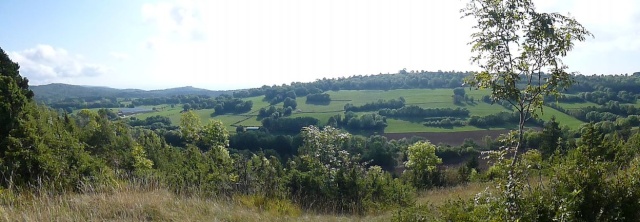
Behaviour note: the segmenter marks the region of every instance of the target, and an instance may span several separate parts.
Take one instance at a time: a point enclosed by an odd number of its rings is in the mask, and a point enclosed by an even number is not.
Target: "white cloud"
[[[117,60],[123,61],[126,60],[130,59],[130,55],[126,53],[116,52],[111,52],[109,55]]]
[[[54,82],[58,82],[63,79],[78,77],[92,77],[105,74],[108,70],[106,66],[86,62],[84,58],[80,55],[75,55],[71,54],[66,50],[62,48],[57,48],[47,45],[38,45],[32,48],[17,52],[10,52],[8,53],[12,60],[16,62],[20,65],[20,71],[21,75],[28,77],[31,83],[38,84],[44,84]]]
[[[595,39],[588,39],[587,42],[579,44],[581,50],[585,50],[589,52],[598,53],[618,51],[636,51],[640,50],[640,17],[640,1],[634,0],[613,0],[609,1],[595,0],[571,0],[567,1],[553,0],[539,0],[535,3],[542,3],[544,11],[556,11],[565,14],[569,13],[572,16],[594,34]]]
[[[638,67],[634,59],[640,56],[640,15],[640,1],[634,0],[613,0],[609,1],[593,0],[536,0],[535,3],[541,3],[539,8],[546,12],[559,12],[563,14],[569,14],[593,33],[595,38],[590,38],[583,42],[576,43],[575,49],[567,56],[566,63],[574,70],[584,73],[615,74],[636,72]]]
[[[172,36],[176,36],[179,38],[184,38],[188,40],[199,40],[205,38],[202,21],[200,16],[200,12],[192,1],[179,1],[174,3],[166,2],[154,3],[147,3],[142,6],[142,15],[145,21],[154,25],[158,31],[157,36],[168,38]],[[154,42],[152,38],[149,42]]]

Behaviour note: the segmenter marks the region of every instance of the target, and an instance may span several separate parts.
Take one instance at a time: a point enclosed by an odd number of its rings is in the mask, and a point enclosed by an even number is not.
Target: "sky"
[[[20,73],[28,78],[31,85],[62,83],[120,88],[155,89],[190,86],[215,90],[227,90],[313,81],[317,79],[397,72],[402,69],[413,70],[473,71],[478,68],[469,62],[472,19],[462,19],[459,11],[467,1],[457,0],[211,0],[146,1],[116,0],[103,1],[65,0],[56,1],[4,0],[0,2],[0,46],[20,67]],[[629,74],[640,71],[640,0],[534,0],[538,11],[570,14],[596,36],[578,44],[564,60],[570,70],[586,74]]]

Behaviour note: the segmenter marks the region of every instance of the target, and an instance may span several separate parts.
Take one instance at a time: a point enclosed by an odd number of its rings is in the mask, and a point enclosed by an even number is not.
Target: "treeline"
[[[127,122],[130,126],[134,127],[139,126],[143,126],[147,127],[152,130],[170,127],[172,123],[169,117],[157,115],[156,116],[152,116],[148,117],[143,120],[136,117],[130,117]]]
[[[503,112],[505,111],[494,114],[492,114],[480,117],[481,116],[471,116],[468,121],[468,125],[474,126],[482,128],[505,126],[505,124],[518,124],[520,119],[519,114],[514,112]],[[532,118],[526,123],[536,126],[542,126],[544,123],[544,121],[540,119]]]
[[[204,95],[181,95],[166,97],[144,98],[138,98],[129,101],[135,106],[155,106],[165,104],[177,105],[182,104],[185,110],[190,109],[196,110],[203,109],[215,109],[222,113],[240,113],[245,112],[251,109],[252,103],[251,101],[244,101],[226,94],[223,94],[215,97]]]
[[[293,108],[289,106],[290,107],[282,108],[276,108],[276,107],[272,105],[267,108],[264,107],[259,110],[258,115],[259,118],[273,117],[275,118],[289,116],[293,113]]]
[[[241,98],[265,95],[266,102],[290,91],[296,92],[297,96],[304,96],[308,94],[316,94],[328,91],[343,90],[382,90],[401,89],[424,88],[453,88],[462,86],[464,77],[470,74],[469,72],[447,71],[435,71],[415,70],[409,71],[405,70],[401,70],[395,74],[357,75],[330,79],[324,78],[309,83],[295,82],[288,85],[274,86],[265,86],[234,92],[234,97]]]
[[[339,115],[334,116],[329,118],[328,125],[332,126],[337,125],[338,127],[342,127],[352,131],[383,131],[388,125],[386,121],[386,117],[380,115],[375,113],[371,113],[359,115],[350,111],[346,112],[344,118]]]
[[[469,116],[469,110],[465,108],[454,108],[456,109],[448,108],[424,108],[415,105],[407,106],[397,109],[382,109],[377,112],[383,116],[397,118],[416,118],[439,117],[458,117],[463,118]]]
[[[593,106],[584,107],[576,109],[565,109],[561,107],[554,103],[548,103],[547,105],[559,111],[574,117],[580,120],[587,122],[614,121],[618,118],[623,117],[634,115],[640,115],[640,109],[634,105],[630,104],[621,104],[616,101],[611,101],[603,105],[597,107]]]
[[[273,156],[283,163],[285,163],[299,153],[297,152],[303,145],[304,139],[302,134],[290,135],[276,135],[265,132],[257,131],[249,131],[238,133],[230,136],[229,141],[230,153],[240,153],[249,157],[253,153],[263,152],[266,156]],[[344,143],[341,148],[361,158],[356,161],[359,163],[365,163],[370,166],[379,166],[388,171],[393,171],[399,162],[397,161],[401,148],[409,145],[411,141],[406,139],[397,141],[393,140],[389,141],[386,137],[378,135],[368,137],[353,135]],[[411,140],[416,141],[417,139]]]
[[[345,112],[351,111],[353,112],[376,111],[377,111],[381,109],[398,109],[404,107],[406,102],[404,98],[403,97],[399,97],[398,99],[385,100],[381,99],[375,102],[366,103],[366,104],[358,106],[356,106],[350,103],[347,103],[344,107]]]
[[[315,104],[326,104],[330,103],[331,99],[329,94],[323,93],[314,93],[316,94],[311,94],[307,95],[306,99],[306,103]]]
[[[445,117],[441,118],[426,118],[424,123],[423,124],[423,125],[433,127],[440,127],[445,128],[458,127],[467,125],[467,124],[464,120],[457,118],[448,117]]]
[[[569,88],[569,93],[575,94],[581,92],[592,92],[597,91],[608,92],[629,92],[635,94],[640,94],[640,89],[636,86],[640,85],[640,72],[636,72],[631,75],[624,74],[618,75],[574,75],[573,77],[576,83]]]
[[[131,106],[123,103],[119,102],[117,98],[90,97],[84,98],[68,98],[54,102],[48,104],[51,108],[64,110],[69,113],[73,112],[74,110],[81,109],[108,108],[123,108],[127,107],[131,108]]]
[[[319,121],[315,118],[311,117],[306,117],[284,118],[269,117],[262,119],[261,123],[263,127],[269,130],[269,132],[287,133],[291,134],[295,134],[299,133],[302,128],[308,126],[313,125],[317,126]]]
[[[626,91],[612,91],[608,88],[604,91],[580,92],[576,94],[569,95],[565,94],[558,96],[557,100],[560,102],[573,103],[592,102],[600,105],[604,105],[611,101],[615,101],[623,103],[636,103],[639,95],[632,92]],[[547,101],[555,101],[555,97],[550,96],[544,99]]]
[[[226,94],[224,94],[214,98],[206,96],[177,96],[168,100],[164,101],[169,102],[183,103],[182,107],[184,111],[192,110],[209,109],[214,109],[212,116],[225,114],[228,113],[245,113],[251,110],[253,106],[253,102],[249,100],[250,101],[244,101]],[[152,104],[139,103],[135,103],[136,99],[131,103],[136,104],[141,104],[150,105]],[[161,101],[155,101],[152,103],[156,103]],[[152,99],[143,99],[148,100],[154,101]]]
[[[164,104],[168,104],[174,106],[181,104],[184,110],[214,109],[218,112],[214,115],[229,113],[242,113],[250,111],[253,105],[252,101],[244,101],[226,94],[223,94],[216,97],[212,97],[205,95],[181,95],[166,97],[126,99],[120,100],[114,97],[95,97],[73,98],[69,98],[49,103],[48,106],[57,109],[61,109],[70,113],[75,110],[82,109],[105,108],[133,108],[139,106],[155,106]]]
[[[231,99],[224,101],[218,100],[217,104],[213,106],[214,111],[211,115],[220,115],[228,113],[244,113],[248,112],[252,109],[253,105],[253,102],[249,100],[250,101],[243,101],[239,99]],[[189,110],[187,106],[185,110]]]

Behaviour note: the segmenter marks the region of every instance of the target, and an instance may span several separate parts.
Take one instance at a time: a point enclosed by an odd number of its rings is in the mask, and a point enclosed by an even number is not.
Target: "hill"
[[[266,118],[274,116],[293,124],[292,119],[311,118],[316,119],[318,125],[325,125],[332,119],[347,117],[346,105],[360,107],[376,103],[380,100],[388,101],[402,97],[405,101],[405,106],[425,111],[441,109],[460,109],[468,111],[468,115],[458,116],[449,116],[443,113],[429,116],[395,116],[383,115],[386,123],[378,123],[384,129],[368,130],[361,124],[362,131],[351,127],[351,133],[367,135],[383,134],[391,138],[425,136],[435,141],[450,141],[448,137],[457,137],[458,145],[468,136],[480,143],[483,137],[514,128],[517,124],[504,120],[513,112],[506,103],[492,104],[488,96],[490,92],[468,88],[461,88],[463,80],[470,72],[440,71],[404,71],[395,74],[361,75],[343,78],[323,79],[305,83],[295,82],[287,84],[231,91],[214,91],[190,87],[156,90],[115,89],[106,87],[94,87],[54,84],[33,87],[36,98],[47,97],[63,101],[44,100],[51,107],[69,111],[88,108],[111,108],[115,111],[122,107],[139,107],[156,111],[134,116],[140,120],[157,115],[169,118],[173,126],[179,123],[181,112],[186,109],[193,109],[205,122],[212,118],[221,120],[229,131],[235,131],[237,126],[262,126]],[[626,117],[640,114],[636,108],[640,82],[640,76],[613,75],[609,76],[594,76],[574,75],[576,83],[559,98],[546,98],[547,102],[540,119],[548,122],[554,115],[560,124],[576,131],[584,123],[592,121],[613,120],[617,117]],[[358,117],[366,119],[380,113],[382,109],[378,108],[353,112]],[[325,95],[328,100],[320,103],[307,101],[311,95]],[[94,98],[70,99],[78,95],[92,95]],[[349,128],[348,120],[343,118],[340,128]],[[287,111],[286,99],[297,104]],[[292,124],[288,133],[299,132]],[[463,136],[456,136],[450,132],[462,132]],[[542,127],[540,123],[532,126]]]
[[[102,97],[104,98],[111,97],[127,99],[138,98],[145,98],[164,97],[180,95],[202,95],[214,97],[226,93],[231,93],[234,91],[220,91],[197,88],[189,86],[174,88],[154,90],[128,89],[120,89],[98,86],[85,86],[56,83],[34,86],[30,86],[30,89],[34,92],[36,100],[48,103],[59,101],[72,98],[97,98]]]

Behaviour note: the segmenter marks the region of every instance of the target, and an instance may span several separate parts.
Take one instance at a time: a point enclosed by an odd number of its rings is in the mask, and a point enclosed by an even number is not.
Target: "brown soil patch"
[[[447,144],[453,146],[459,146],[463,144],[464,140],[468,138],[471,139],[478,144],[483,145],[483,137],[489,136],[494,139],[502,134],[508,133],[511,130],[479,130],[477,131],[449,132],[427,132],[405,133],[387,133],[383,134],[386,138],[396,140],[404,138],[408,139],[414,136],[422,137],[427,139],[433,144]]]

